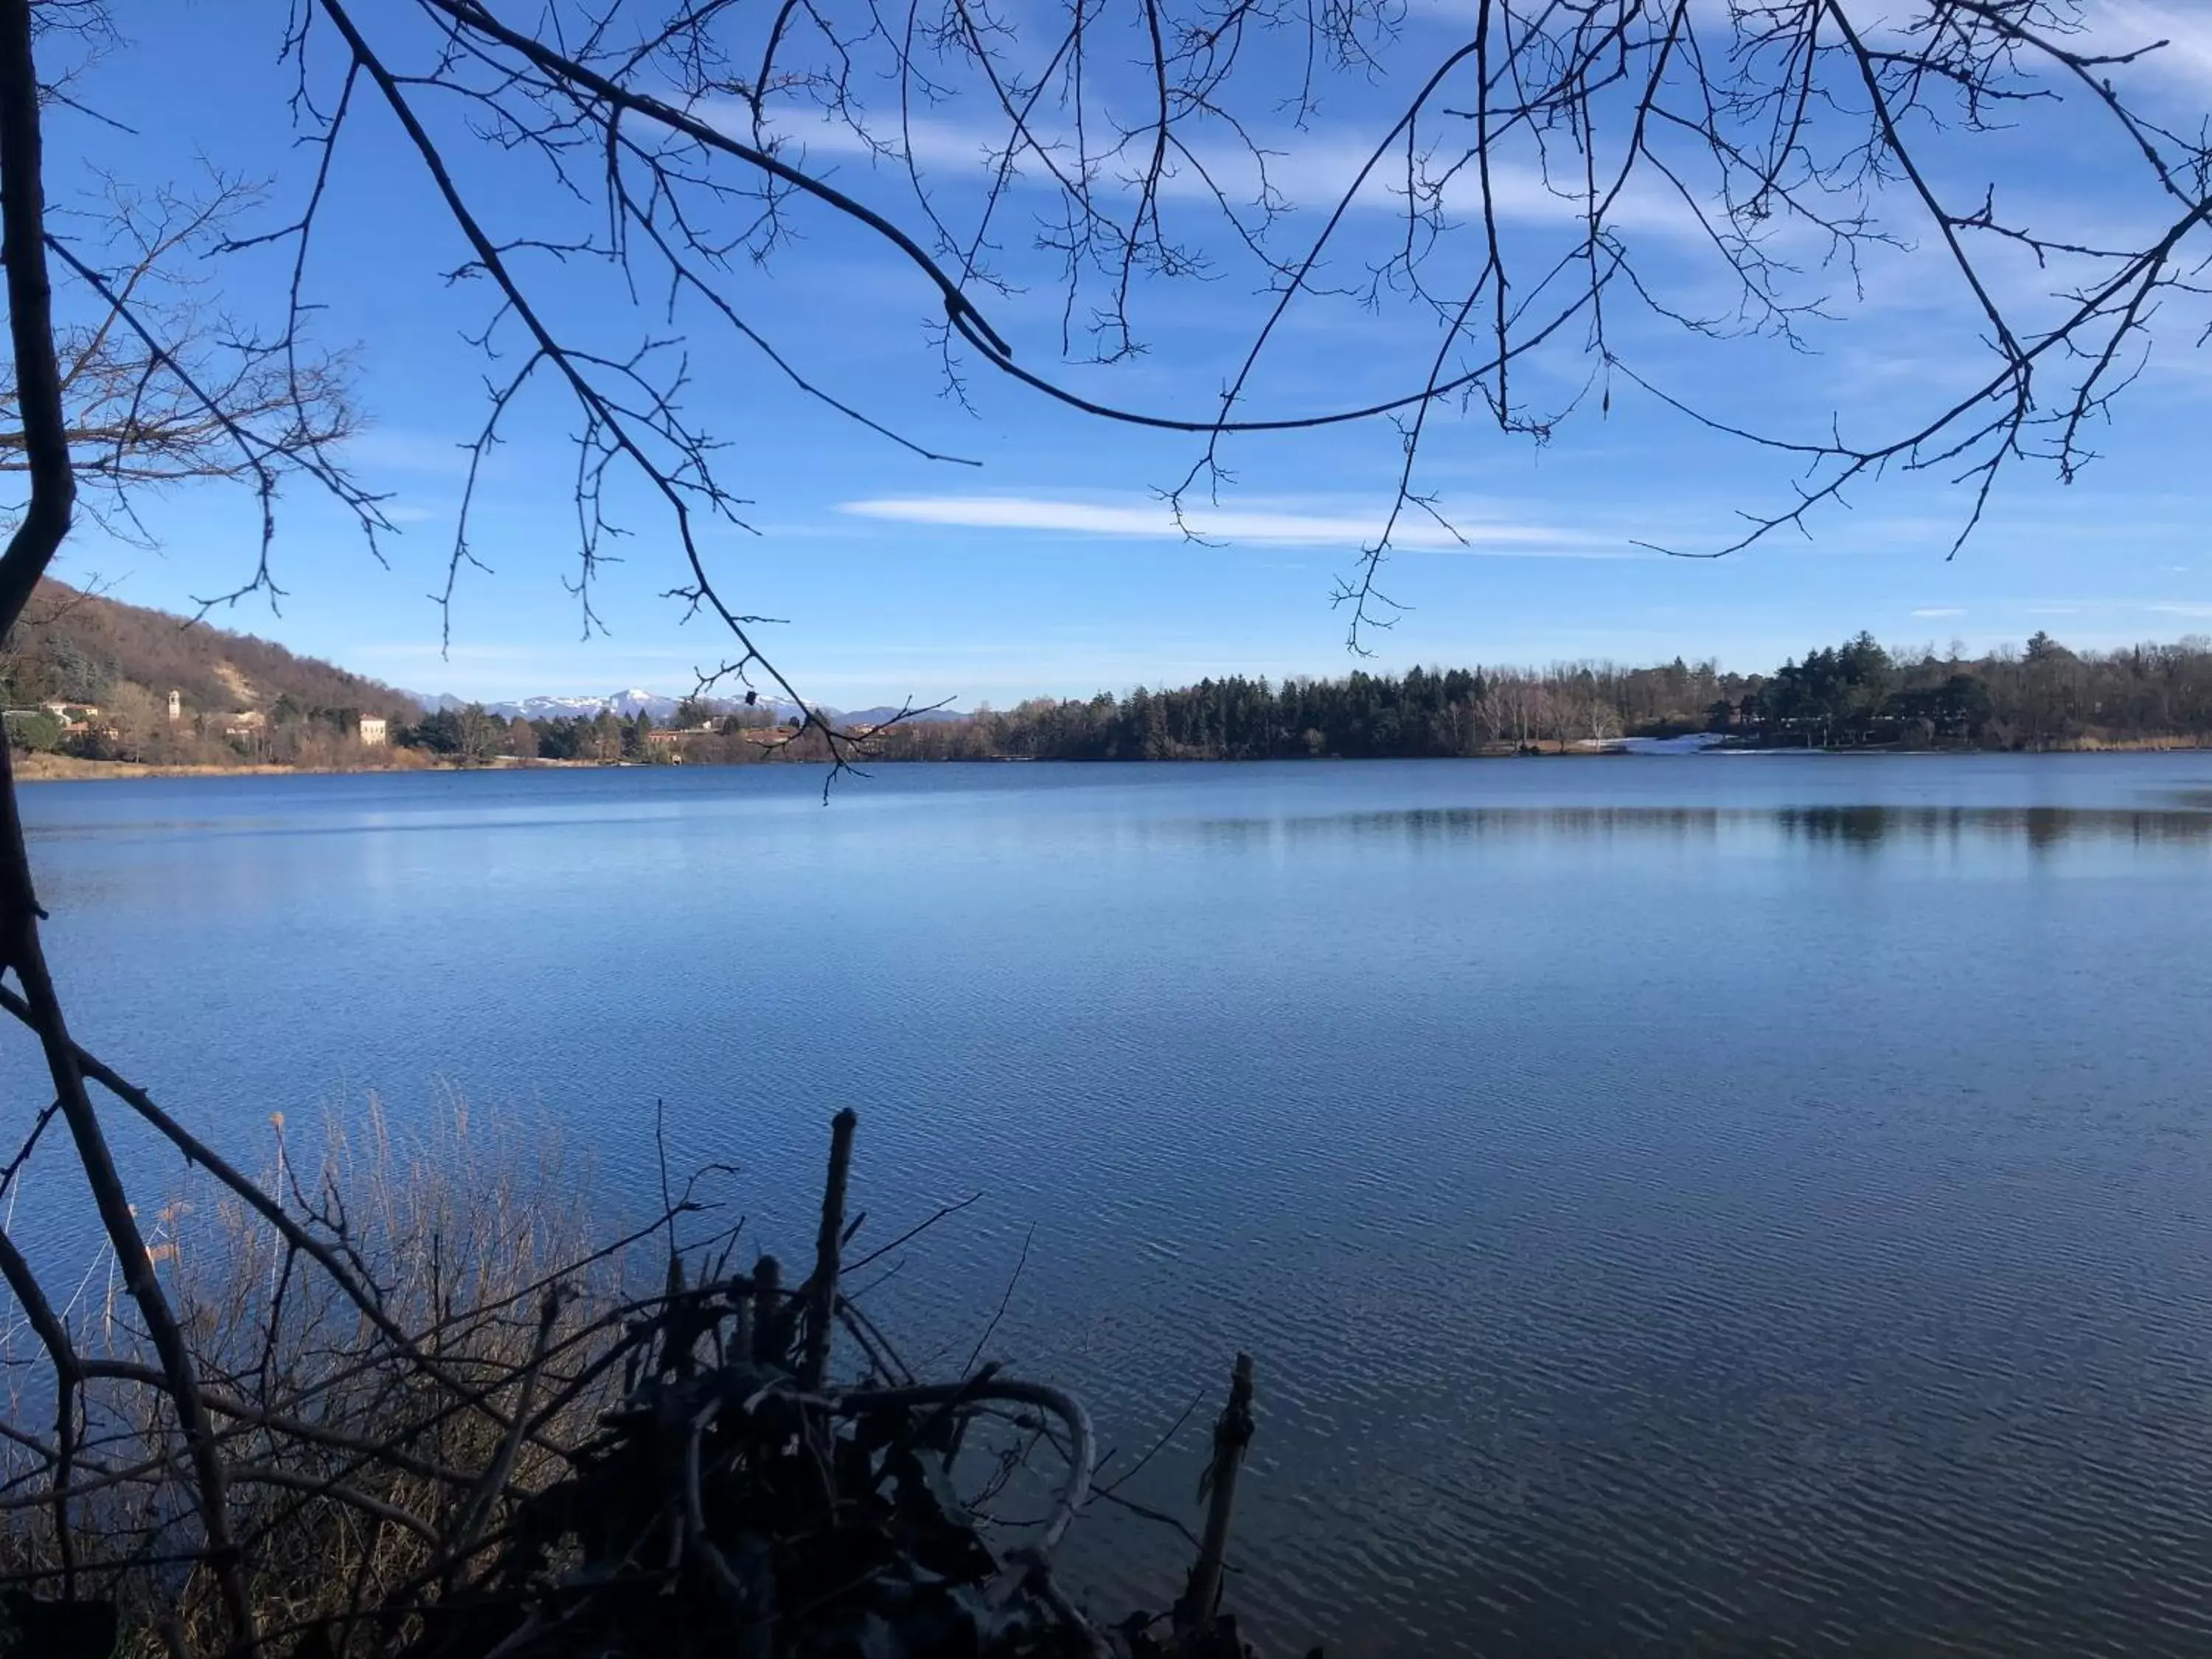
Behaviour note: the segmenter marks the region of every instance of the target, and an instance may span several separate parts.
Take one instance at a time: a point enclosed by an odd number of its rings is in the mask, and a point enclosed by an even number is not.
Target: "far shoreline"
[[[1056,763],[1102,768],[1128,764],[1236,766],[1269,762],[1304,765],[1404,761],[1458,763],[1519,760],[1681,759],[1724,755],[1833,759],[1897,758],[2037,757],[2089,754],[2209,753],[2212,744],[2178,739],[2128,739],[2112,741],[2086,740],[2038,749],[1762,746],[1728,744],[1661,754],[1641,754],[1614,740],[1532,751],[1504,750],[1468,756],[1286,756],[1232,759],[1181,757],[1136,762],[1116,759],[1066,759]],[[427,773],[508,773],[543,770],[723,771],[827,764],[818,759],[726,763],[507,758],[481,766],[438,760],[390,766],[318,767],[251,762],[234,765],[150,764],[20,752],[10,757],[15,780],[21,784],[238,777],[400,776]],[[1030,757],[994,757],[954,759],[886,757],[857,761],[857,767],[1036,764]]]

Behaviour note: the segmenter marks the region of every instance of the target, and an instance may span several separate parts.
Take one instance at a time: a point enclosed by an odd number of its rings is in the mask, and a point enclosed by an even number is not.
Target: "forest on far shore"
[[[1865,633],[1759,673],[1724,672],[1713,661],[1633,667],[1591,660],[1531,667],[1413,668],[1398,676],[1357,670],[1338,678],[1209,678],[1186,687],[1030,700],[1006,710],[939,711],[876,727],[864,746],[879,759],[1214,760],[1454,757],[1571,750],[1624,737],[1712,732],[1753,746],[2029,750],[2133,744],[2212,744],[2212,638],[2101,651],[2075,650],[2040,632],[2021,647],[1984,653],[1890,650]],[[170,766],[273,765],[316,769],[530,763],[738,763],[824,758],[821,734],[777,725],[766,707],[691,698],[658,724],[647,714],[524,720],[472,706],[428,711],[404,692],[265,641],[46,582],[0,655],[0,689],[12,745],[88,761]],[[380,744],[361,742],[364,715],[384,720]]]
[[[2212,744],[2212,638],[2104,652],[2075,651],[2039,632],[2022,647],[1981,654],[1891,652],[1864,632],[1839,646],[1814,650],[1765,674],[1728,673],[1711,662],[1630,668],[1606,662],[1563,663],[1547,669],[1413,669],[1400,677],[1356,671],[1338,679],[1207,678],[1193,686],[1073,700],[1037,699],[956,722],[900,725],[876,738],[884,755],[902,758],[1171,759],[1449,757],[1566,749],[1623,737],[1717,733],[1741,744],[1778,747],[2037,750],[2136,744]]]

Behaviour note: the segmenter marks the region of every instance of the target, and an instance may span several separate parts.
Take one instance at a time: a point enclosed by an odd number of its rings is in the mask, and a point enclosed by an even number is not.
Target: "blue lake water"
[[[267,1115],[341,1109],[373,1090],[402,1123],[434,1112],[443,1090],[561,1130],[593,1156],[600,1200],[627,1215],[657,1193],[654,1102],[677,1166],[732,1158],[746,1170],[720,1189],[764,1243],[803,1256],[829,1115],[862,1114],[854,1200],[878,1242],[952,1197],[984,1196],[923,1240],[874,1305],[914,1348],[963,1358],[1014,1280],[988,1352],[1085,1392],[1108,1445],[1146,1446],[1204,1387],[1208,1403],[1127,1492],[1187,1515],[1212,1405],[1235,1349],[1255,1354],[1261,1404],[1230,1597],[1270,1643],[1339,1655],[1662,1652],[2203,1652],[2212,1638],[2212,756],[1872,759],[1772,757],[1313,765],[887,767],[821,799],[819,773],[766,768],[102,782],[25,790],[53,959],[82,1039],[250,1164],[268,1145]],[[1180,1541],[1105,1510],[1071,1545],[1070,1576],[1103,1609],[1164,1601],[1179,1584]],[[21,1040],[0,1068],[16,1121],[45,1099]]]

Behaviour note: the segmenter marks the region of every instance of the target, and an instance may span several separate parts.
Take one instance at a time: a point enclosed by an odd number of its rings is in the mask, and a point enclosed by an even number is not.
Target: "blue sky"
[[[730,279],[736,303],[820,381],[930,447],[979,460],[975,467],[923,461],[788,392],[739,342],[698,330],[688,407],[726,441],[723,468],[757,533],[717,532],[708,553],[734,602],[788,620],[769,642],[805,695],[849,707],[912,697],[973,703],[1187,681],[1206,673],[1339,673],[1351,664],[1328,592],[1389,507],[1400,447],[1380,424],[1232,443],[1233,482],[1183,540],[1158,496],[1196,456],[1193,440],[1099,423],[975,368],[969,411],[946,398],[924,331],[934,295],[864,239],[817,214],[797,245]],[[1926,476],[1863,483],[1810,527],[1719,561],[1671,559],[1636,544],[1709,548],[1729,538],[1737,513],[1787,499],[1790,471],[1617,385],[1609,412],[1585,406],[1540,446],[1470,417],[1431,426],[1419,475],[1472,544],[1418,532],[1395,555],[1384,586],[1409,607],[1395,631],[1370,638],[1380,665],[1708,657],[1753,669],[1863,628],[1898,644],[2015,641],[2039,629],[2091,646],[2212,632],[2212,471],[2201,460],[2212,366],[2183,302],[2098,448],[2106,457],[2069,487],[2030,468],[2011,472],[1976,538],[1947,561],[1965,501]],[[257,597],[216,619],[412,689],[493,698],[638,685],[680,692],[722,643],[662,595],[684,573],[649,503],[617,498],[632,535],[596,595],[607,632],[585,640],[573,595],[572,412],[550,396],[525,407],[484,479],[474,544],[494,574],[463,574],[445,647],[437,605],[486,365],[464,340],[485,315],[481,286],[442,280],[464,252],[392,120],[375,111],[347,136],[307,276],[323,341],[355,349],[368,425],[351,458],[401,528],[379,567],[341,515],[302,487],[287,492],[276,550],[282,614]],[[140,185],[189,184],[210,166],[270,179],[269,225],[297,210],[313,160],[293,143],[270,13],[234,0],[123,10],[131,40],[88,76],[86,96],[137,128],[129,137],[56,114],[52,193],[84,198],[101,167]],[[1623,323],[1638,364],[1678,393],[1779,430],[1872,429],[1973,372],[1976,324],[1954,276],[1918,252],[1876,257],[1856,283],[1814,264],[1803,283],[1834,297],[1839,320],[1811,331],[1812,353],[1694,340],[1655,321]],[[1256,318],[1256,277],[1225,260],[1212,282],[1152,284],[1139,295],[1150,356],[1110,368],[1066,366],[1066,380],[1133,405],[1204,416]],[[199,489],[149,506],[155,550],[79,534],[60,573],[167,609],[234,586],[252,568],[258,513],[241,491]],[[2125,233],[2148,210],[2083,113],[2065,109],[1960,155],[1950,187],[2033,202],[2040,220]],[[1435,334],[1407,309],[1320,304],[1295,312],[1262,377],[1269,407],[1313,408],[1401,384]],[[1336,90],[1305,131],[1269,134],[1293,200],[1325,200],[1395,91],[1454,39],[1450,5],[1416,9],[1379,76]],[[2145,96],[2184,127],[2212,102],[2212,14],[2193,4],[2108,0],[2100,29],[2176,45],[2136,74]],[[459,175],[498,232],[574,211],[526,167],[465,151]],[[986,307],[1025,363],[1055,362],[1060,303],[1013,234],[1006,262],[1021,288]],[[1688,304],[1713,283],[1666,203],[1629,203],[1627,231],[1650,269]],[[642,325],[604,274],[546,264],[531,278],[576,327],[616,338]],[[915,218],[901,177],[815,128],[793,129],[842,186],[907,223]],[[952,195],[977,166],[957,106],[931,117],[915,149]],[[1589,367],[1565,350],[1531,364],[1526,386],[1539,406],[1570,402]],[[266,307],[279,267],[238,258],[212,273],[240,309]],[[1357,234],[1388,239],[1391,204],[1374,201]],[[1539,199],[1516,238],[1555,230]]]

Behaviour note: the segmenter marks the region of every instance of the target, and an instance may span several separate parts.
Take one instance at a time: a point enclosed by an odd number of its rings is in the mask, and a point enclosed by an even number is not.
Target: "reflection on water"
[[[1935,846],[1972,841],[2046,849],[2072,843],[2113,842],[2142,847],[2212,845],[2212,810],[1878,805],[1717,807],[1629,805],[1462,806],[1200,821],[1200,835],[1215,841],[1353,838],[1402,839],[1412,843],[1511,840],[1535,842],[1613,837],[1717,841],[1729,835],[1874,848],[1891,842]]]
[[[1773,817],[1784,835],[1813,842],[1836,842],[1871,848],[1893,838],[1932,842],[1975,836],[1991,841],[2020,841],[2034,848],[2053,848],[2072,842],[2115,842],[2142,845],[2212,844],[2212,811],[2099,810],[2048,807],[2021,808],[1928,808],[1865,806],[1781,809]]]

